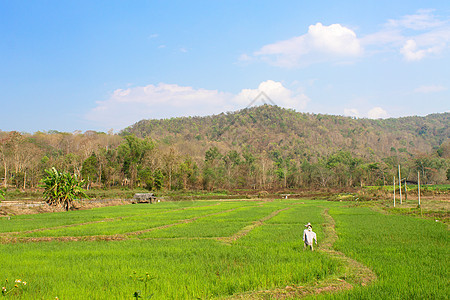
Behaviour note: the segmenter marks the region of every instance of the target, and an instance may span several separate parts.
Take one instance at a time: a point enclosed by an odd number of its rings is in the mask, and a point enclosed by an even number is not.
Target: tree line
[[[415,181],[419,172],[422,183],[448,183],[450,176],[450,143],[447,139],[442,144],[428,152],[411,153],[390,149],[389,155],[383,156],[376,155],[373,151],[363,154],[344,149],[337,150],[330,153],[310,150],[306,147],[288,147],[284,144],[269,141],[264,148],[258,142],[237,144],[220,141],[167,141],[164,137],[160,140],[149,137],[138,137],[133,134],[117,134],[88,131],[83,134],[73,134],[54,131],[30,134],[13,132],[0,132],[0,177],[3,188],[15,188],[19,189],[38,188],[47,171],[53,168],[59,171],[75,175],[85,181],[85,188],[140,187],[150,190],[204,190],[227,189],[255,189],[266,190],[284,188],[347,187],[370,185],[391,185],[393,176],[397,176],[398,164],[402,169],[402,177]]]

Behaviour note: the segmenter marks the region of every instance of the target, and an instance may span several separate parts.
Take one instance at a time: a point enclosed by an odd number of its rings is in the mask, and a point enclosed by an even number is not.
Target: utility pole
[[[400,165],[398,165],[399,180],[399,184],[400,200],[400,204],[402,204],[402,198],[401,183],[401,176]]]
[[[404,189],[405,187],[404,196],[405,202],[407,202],[407,181],[405,177]]]
[[[421,206],[420,195],[420,174],[418,170],[418,204],[419,208]]]
[[[393,197],[394,195],[393,200],[393,204],[395,208],[396,202],[395,202],[396,200],[396,190],[395,179],[395,175],[393,178]]]

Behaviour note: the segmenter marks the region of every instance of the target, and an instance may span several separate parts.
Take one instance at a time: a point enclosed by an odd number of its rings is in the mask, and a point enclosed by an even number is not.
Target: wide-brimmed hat
[[[312,227],[311,223],[309,222],[304,226],[307,227],[311,226]]]

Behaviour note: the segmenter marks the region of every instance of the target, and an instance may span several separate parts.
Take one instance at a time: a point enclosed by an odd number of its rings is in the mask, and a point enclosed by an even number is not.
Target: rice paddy
[[[445,299],[449,293],[448,280],[449,237],[447,225],[432,221],[397,215],[385,215],[367,208],[349,207],[344,204],[315,200],[294,200],[256,201],[188,201],[116,206],[77,211],[0,218],[0,282],[20,280],[28,284],[15,288],[9,284],[7,297],[18,299],[129,299],[145,298],[160,299],[238,299],[297,298],[306,297],[384,299],[426,298]],[[302,233],[306,222],[312,222],[319,241],[317,252],[303,250]]]

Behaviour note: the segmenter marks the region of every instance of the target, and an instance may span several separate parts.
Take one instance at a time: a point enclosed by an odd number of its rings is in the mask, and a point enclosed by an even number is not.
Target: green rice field
[[[201,200],[115,206],[68,212],[13,216],[0,218],[0,281],[5,299],[265,299],[327,298],[350,299],[447,299],[450,294],[449,283],[450,238],[447,224],[435,221],[400,215],[387,215],[365,207],[351,206],[346,202],[294,199],[265,201],[258,200]],[[302,234],[306,222],[311,222],[320,242],[314,252],[303,249]]]

